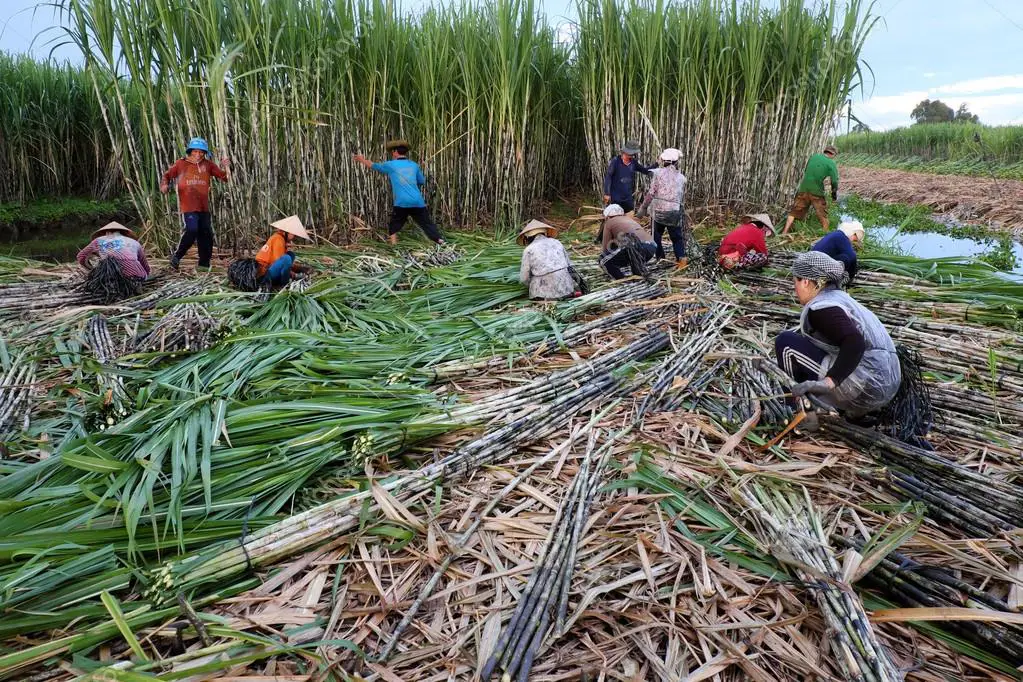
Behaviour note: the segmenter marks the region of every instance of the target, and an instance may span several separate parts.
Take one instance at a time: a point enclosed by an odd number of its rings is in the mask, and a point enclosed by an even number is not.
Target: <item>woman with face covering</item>
[[[797,382],[792,388],[792,394],[797,397],[813,394],[845,416],[856,418],[881,409],[895,397],[901,382],[900,363],[893,340],[877,317],[840,288],[846,274],[844,265],[821,252],[812,251],[798,255],[793,267],[796,296],[803,306],[798,331],[785,331],[778,336],[775,345],[778,364]]]

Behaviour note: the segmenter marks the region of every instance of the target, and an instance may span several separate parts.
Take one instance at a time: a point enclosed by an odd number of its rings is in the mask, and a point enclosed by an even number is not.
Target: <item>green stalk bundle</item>
[[[538,208],[551,188],[561,186],[571,158],[561,150],[579,144],[577,103],[568,52],[534,0],[513,0],[440,6],[415,16],[380,0],[226,0],[220,3],[185,0],[63,0],[68,38],[80,48],[140,216],[170,237],[178,228],[168,201],[156,191],[161,171],[182,154],[182,144],[193,134],[209,138],[216,157],[232,159],[232,182],[215,190],[214,212],[225,242],[254,247],[266,218],[286,207],[327,234],[338,226],[344,237],[352,214],[379,224],[391,202],[387,181],[352,162],[353,152],[383,159],[386,138],[408,138],[428,178],[427,195],[433,211],[447,223],[515,220]]]
[[[710,0],[683,3],[649,0],[620,5],[615,0],[580,1],[577,46],[585,131],[593,177],[599,180],[624,139],[638,139],[646,154],[640,158],[650,164],[661,146],[681,149],[681,167],[690,179],[687,203],[694,206],[712,199],[754,203],[779,203],[794,190],[809,154],[820,151],[836,116],[861,80],[859,57],[862,45],[875,21],[861,0],[842,4],[827,0],[807,6],[800,0],[784,0],[775,6],[758,1],[739,3]]]

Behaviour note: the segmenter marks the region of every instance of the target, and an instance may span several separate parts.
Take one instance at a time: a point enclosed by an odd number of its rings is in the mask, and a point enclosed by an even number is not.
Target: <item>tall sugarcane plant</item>
[[[770,6],[759,1],[740,3],[706,0],[685,3],[647,0],[625,4],[610,0],[580,0],[577,48],[585,132],[593,176],[600,178],[608,161],[626,138],[640,140],[651,162],[656,147],[676,147],[682,151],[682,166],[690,179],[689,191],[696,201],[712,199],[757,203],[776,202],[794,189],[809,153],[819,150],[840,109],[860,80],[859,53],[873,22],[860,0],[842,4],[832,0],[807,5],[801,0],[786,0]]]
[[[560,43],[534,0],[440,6],[415,17],[382,0],[228,0],[221,2],[181,0],[64,0],[66,30],[85,56],[112,140],[119,149],[130,191],[144,219],[172,234],[177,230],[168,201],[156,192],[160,171],[181,154],[183,141],[193,135],[207,136],[219,155],[232,158],[234,178],[220,193],[214,209],[224,227],[219,234],[250,247],[262,236],[266,216],[293,211],[320,228],[347,227],[350,213],[379,221],[390,200],[387,184],[352,162],[355,151],[382,158],[387,137],[408,137],[428,177],[427,195],[445,221],[464,223],[518,219],[559,186],[571,159],[563,150],[579,144],[578,110],[567,46]]]

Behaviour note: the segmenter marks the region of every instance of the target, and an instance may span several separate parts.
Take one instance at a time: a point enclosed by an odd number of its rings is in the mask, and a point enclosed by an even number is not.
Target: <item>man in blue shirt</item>
[[[387,175],[391,183],[394,204],[388,227],[388,239],[391,245],[397,245],[399,232],[409,217],[413,219],[430,239],[438,244],[446,243],[430,215],[424,198],[420,188],[425,185],[425,178],[418,164],[408,159],[409,145],[405,140],[396,140],[388,143],[386,148],[391,152],[391,161],[375,163],[358,153],[354,157],[355,161],[368,168]]]
[[[603,182],[603,200],[606,205],[619,204],[627,214],[634,211],[635,177],[636,172],[651,175],[652,168],[647,168],[640,164],[636,158],[639,152],[638,142],[627,142],[622,148],[619,155],[613,158],[609,163]]]
[[[849,284],[858,271],[857,255],[855,248],[863,243],[865,232],[861,223],[857,221],[841,222],[838,229],[827,234],[819,240],[812,246],[811,250],[821,252],[840,262],[845,266],[846,275],[845,286]]]

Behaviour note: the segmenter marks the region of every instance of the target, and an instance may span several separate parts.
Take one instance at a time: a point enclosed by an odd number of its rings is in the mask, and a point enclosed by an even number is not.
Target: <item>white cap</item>
[[[864,228],[861,222],[857,221],[845,221],[839,224],[838,229],[844,233],[851,241],[863,241],[865,234]]]
[[[679,149],[673,148],[665,148],[660,155],[660,159],[665,161],[672,162],[676,162],[680,159],[681,153]]]
[[[611,217],[624,215],[624,209],[618,204],[609,204],[603,211],[603,215],[607,218]]]

